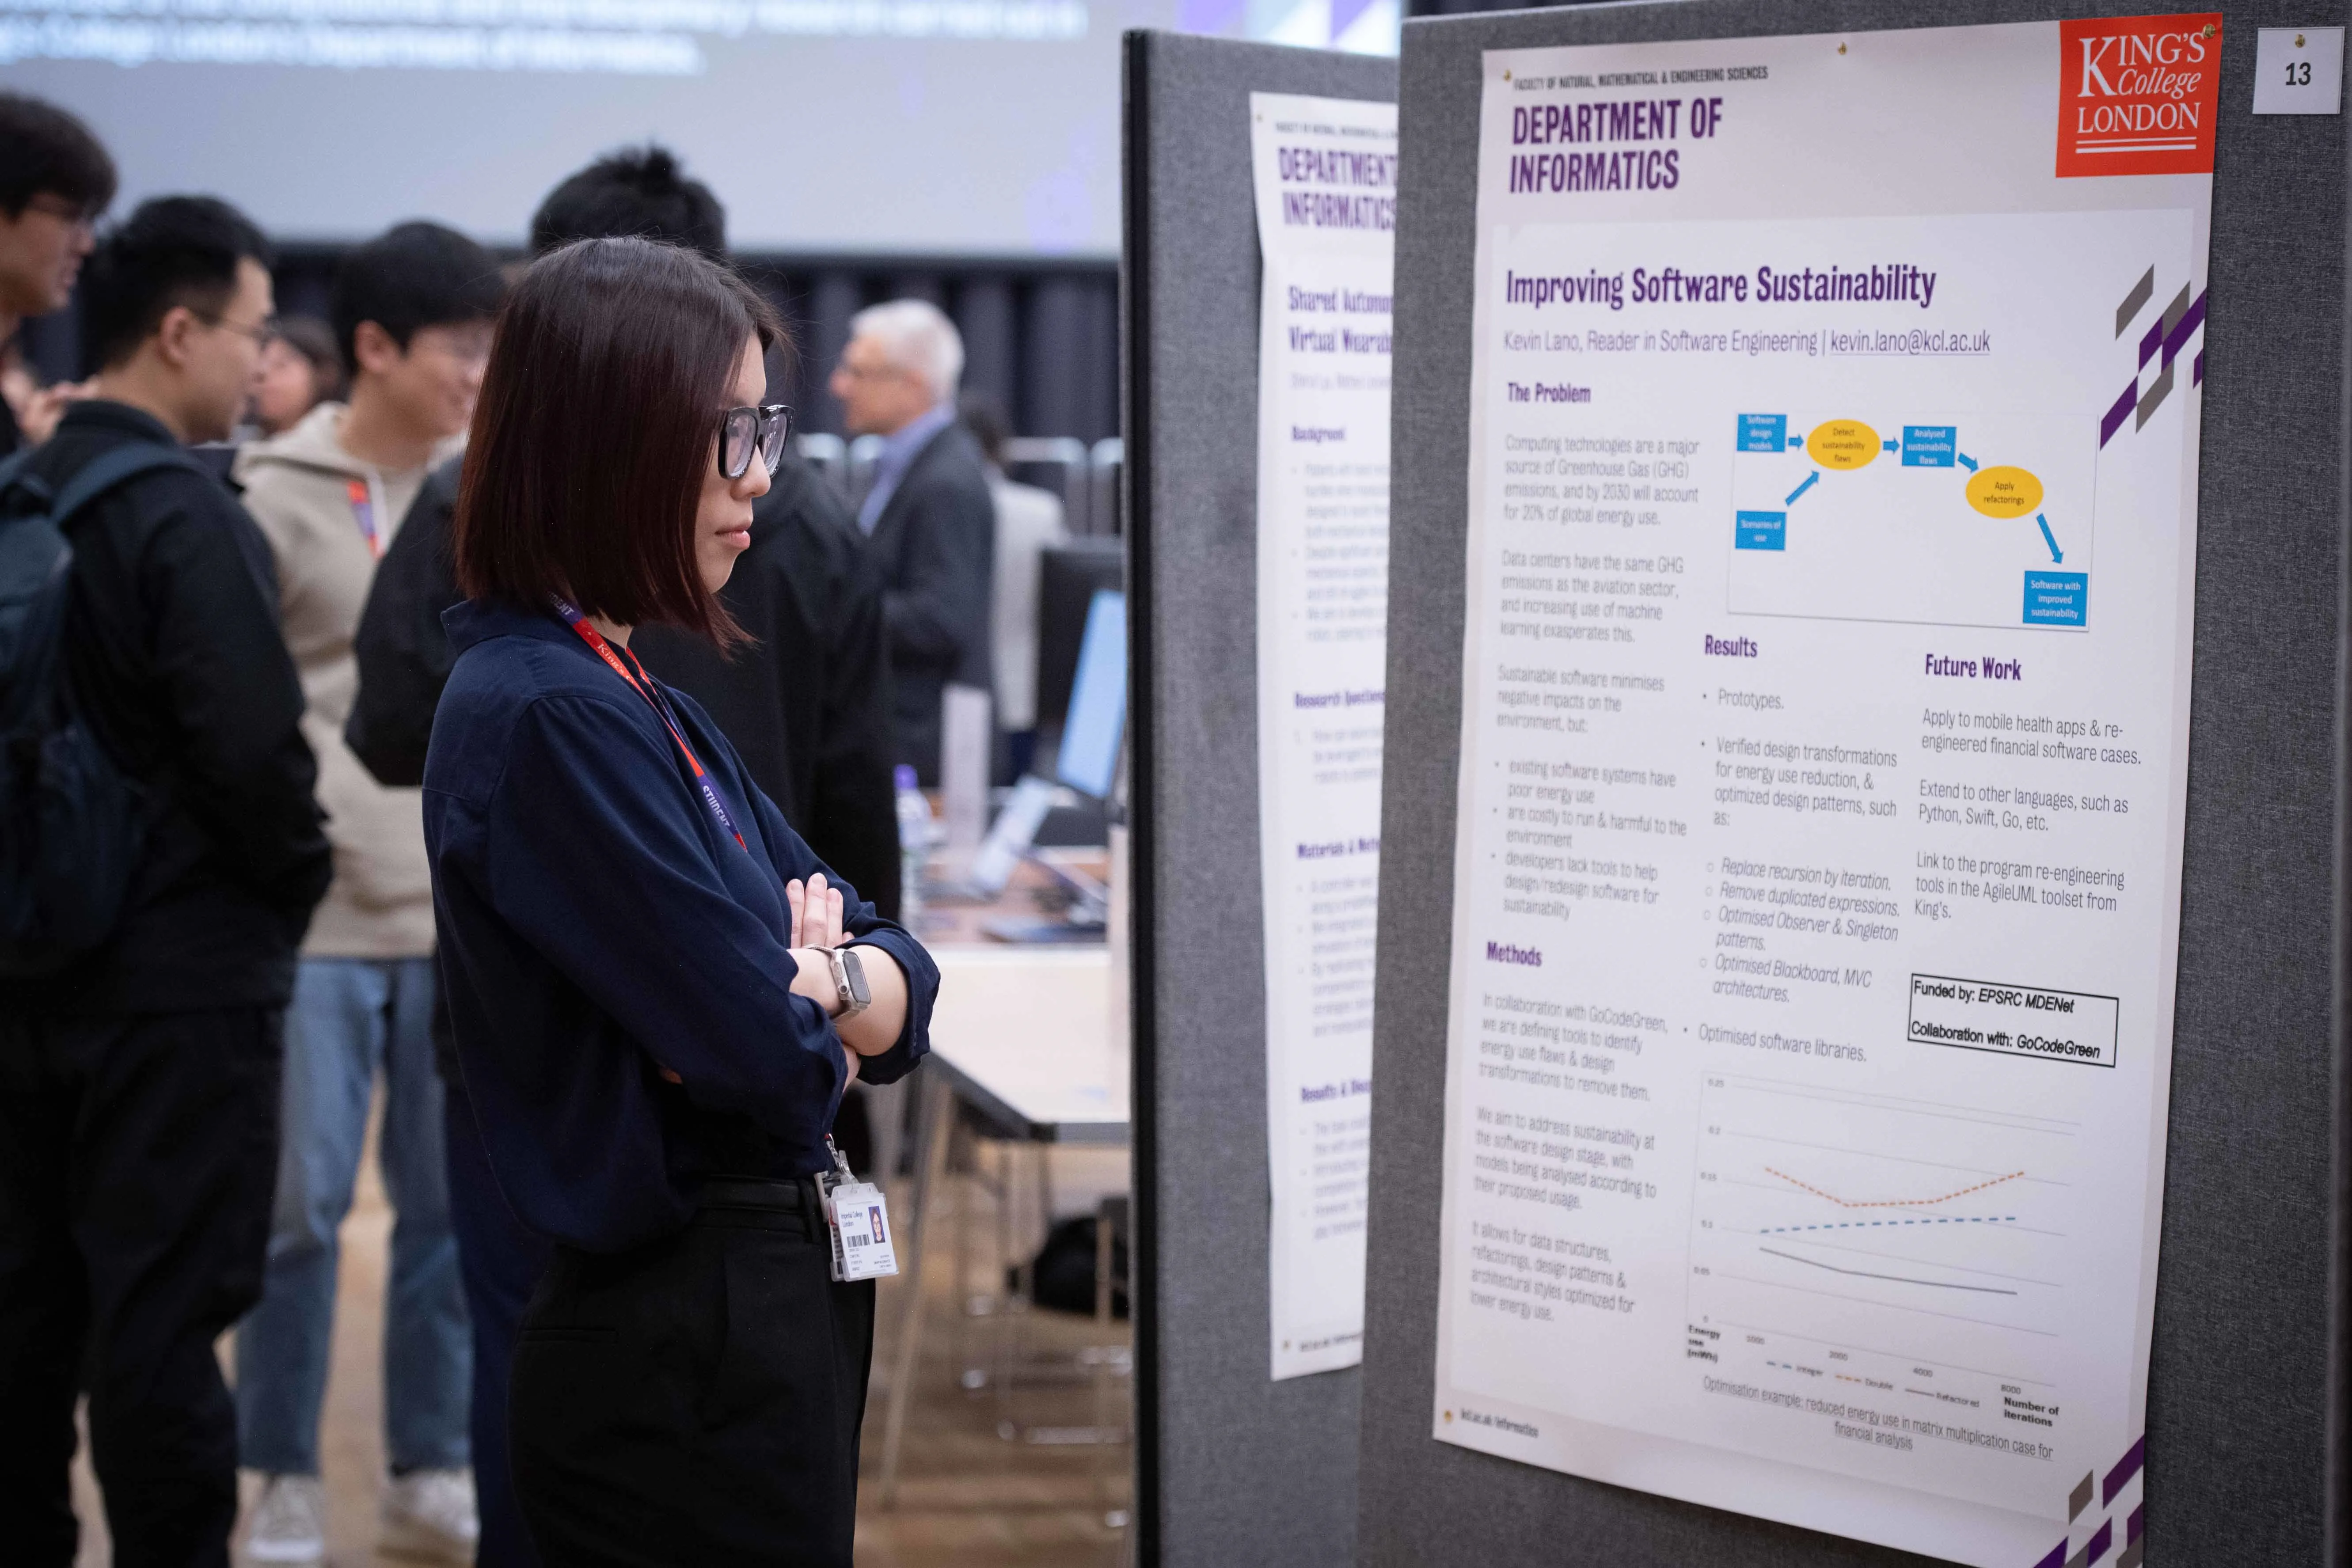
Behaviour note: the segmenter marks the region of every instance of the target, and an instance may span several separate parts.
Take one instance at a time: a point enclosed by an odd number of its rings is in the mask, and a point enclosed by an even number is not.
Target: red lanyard
[[[655,709],[688,763],[702,797],[722,830],[748,852],[748,847],[708,775],[653,682],[633,653],[628,654],[629,667],[625,665],[608,642],[575,606],[559,596],[551,600],[557,613],[613,669]]]
[[[381,557],[382,550],[378,531],[376,526],[371,492],[365,480],[354,478],[347,480],[347,493],[356,523],[373,555]]]

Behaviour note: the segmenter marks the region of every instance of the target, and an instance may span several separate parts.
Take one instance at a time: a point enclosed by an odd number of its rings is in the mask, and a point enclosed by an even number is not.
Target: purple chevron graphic
[[[2136,379],[2102,419],[2099,445],[2103,447],[2126,421],[2131,417],[2138,400],[2138,390]]]
[[[2205,316],[2207,293],[2200,293],[2171,331],[2166,335],[2163,346],[2164,363],[2169,365],[2189,335],[2202,324]]]
[[[2205,322],[2210,289],[2190,299],[2189,285],[2184,285],[2170,305],[2152,322],[2137,345],[2137,361],[2133,378],[2101,420],[2100,446],[2102,449],[2133,418],[2143,426],[2173,388],[2175,360]],[[2117,309],[2116,333],[2118,338],[2153,295],[2152,268]],[[2204,356],[2201,346],[2191,362],[2190,383],[2201,386],[2204,374]],[[2160,354],[2160,374],[2143,389],[2139,377]]]
[[[2109,1506],[2126,1483],[2140,1471],[2144,1463],[2146,1440],[2144,1436],[2131,1446],[2123,1458],[2107,1474],[2102,1486],[2102,1507]]]
[[[2095,1471],[2084,1475],[2069,1497],[2070,1527],[2066,1536],[2033,1564],[2033,1568],[2089,1568],[2106,1562],[2118,1546],[2117,1521],[2106,1512],[2134,1479],[2143,1475],[2146,1457],[2145,1435],[2134,1441],[2102,1479]],[[2119,1552],[2111,1568],[2140,1568],[2144,1559],[2144,1501],[2136,1499],[2122,1524]],[[2089,1528],[2092,1531],[2070,1555],[2068,1548],[2077,1528]],[[2101,1505],[2098,1512],[2088,1511],[2095,1483]]]

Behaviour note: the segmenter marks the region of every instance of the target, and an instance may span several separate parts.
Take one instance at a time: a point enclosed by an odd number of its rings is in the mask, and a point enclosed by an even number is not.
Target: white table
[[[894,1502],[900,1442],[924,1315],[923,1278],[929,1215],[943,1174],[953,1110],[958,1100],[971,1109],[993,1137],[1031,1142],[1123,1146],[1129,1141],[1129,1058],[1126,1018],[1114,1016],[1115,976],[1105,947],[987,947],[934,948],[942,980],[930,1029],[931,1055],[914,1076],[919,1090],[911,1197],[902,1224],[905,1310],[900,1316],[887,1396],[880,1497],[885,1507]]]

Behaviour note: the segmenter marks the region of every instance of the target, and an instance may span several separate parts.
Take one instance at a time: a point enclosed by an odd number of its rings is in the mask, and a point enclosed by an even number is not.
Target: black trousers
[[[825,1227],[810,1182],[714,1182],[696,1219],[674,1237],[611,1258],[561,1247],[523,1319],[511,1382],[510,1438],[515,1486],[528,1524],[547,1567],[759,1564],[775,1568],[851,1568],[859,1443],[873,1340],[874,1283],[832,1283]]]
[[[226,1564],[236,1510],[235,1415],[213,1342],[259,1298],[277,1165],[283,1015],[276,1009],[245,1008],[104,1018],[0,1017],[0,1528],[10,1563],[67,1566],[75,1560],[78,1531],[68,1495],[77,1388],[88,1390],[93,1455],[119,1568]]]

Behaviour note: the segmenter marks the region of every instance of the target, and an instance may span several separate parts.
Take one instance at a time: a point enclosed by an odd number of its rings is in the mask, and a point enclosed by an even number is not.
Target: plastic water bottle
[[[918,785],[917,771],[910,765],[898,764],[895,773],[896,804],[901,857],[901,923],[911,930],[920,911],[924,872],[935,831],[930,805]]]

